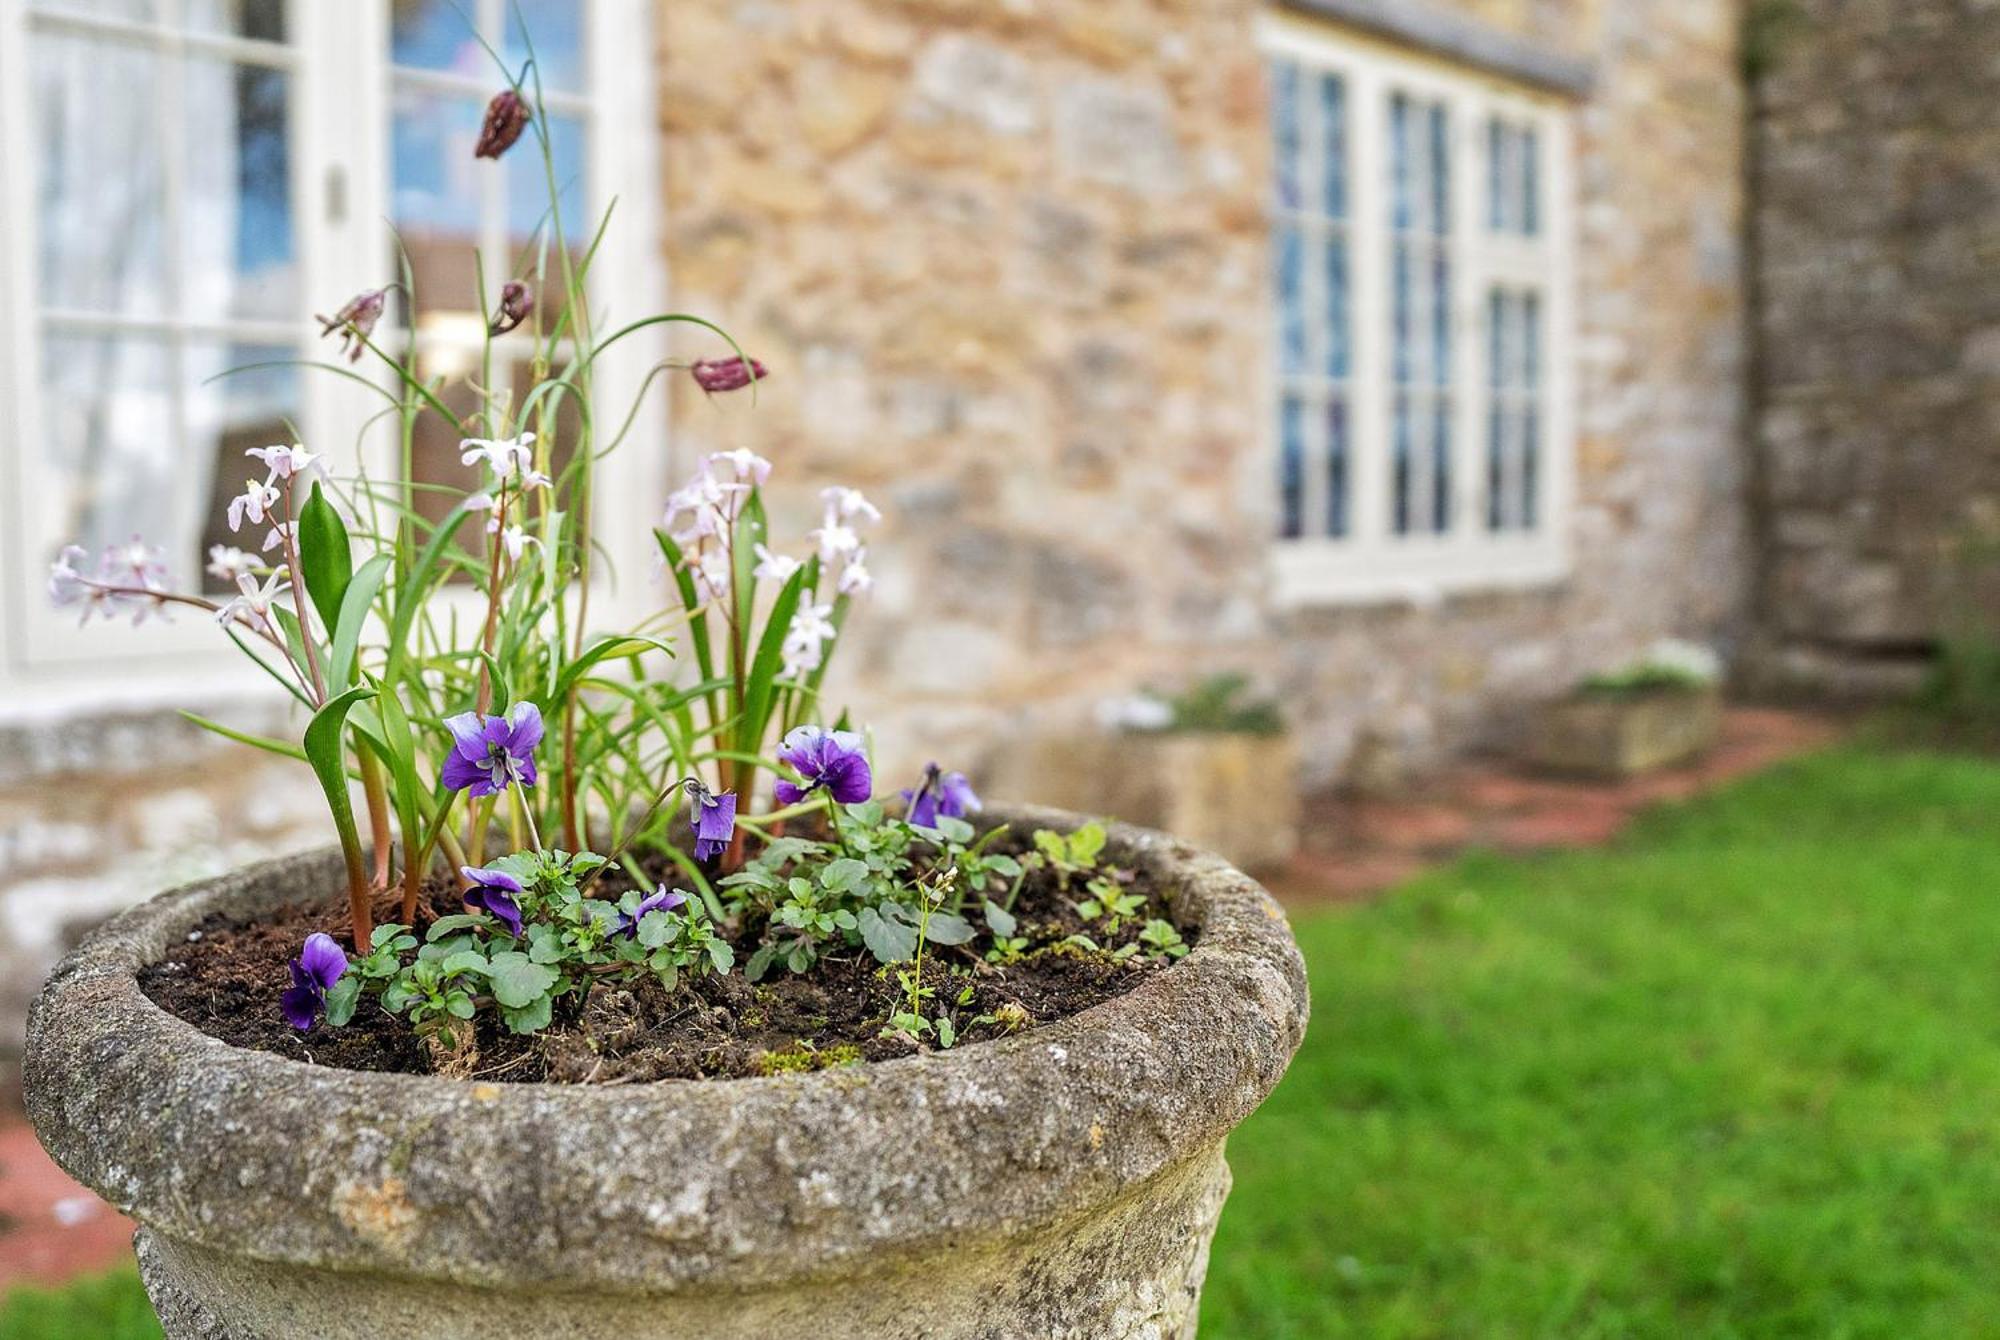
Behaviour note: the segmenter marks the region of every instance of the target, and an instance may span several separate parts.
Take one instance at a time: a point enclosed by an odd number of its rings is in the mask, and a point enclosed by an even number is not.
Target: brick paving
[[[1640,811],[1660,802],[1681,799],[1832,743],[1842,732],[1841,724],[1825,716],[1772,708],[1734,706],[1726,711],[1718,746],[1700,761],[1622,781],[1578,779],[1539,774],[1519,765],[1492,759],[1473,759],[1428,779],[1409,798],[1379,799],[1330,794],[1307,802],[1302,850],[1289,867],[1266,882],[1290,906],[1365,899],[1474,848],[1521,852],[1602,845],[1616,837]]]
[[[1722,741],[1707,759],[1616,784],[1539,776],[1490,759],[1466,762],[1426,782],[1420,796],[1399,800],[1323,797],[1307,805],[1305,848],[1288,869],[1268,882],[1292,907],[1364,899],[1474,847],[1521,851],[1596,845],[1613,839],[1640,810],[1661,801],[1679,799],[1817,748],[1837,738],[1841,728],[1826,718],[1775,709],[1733,708],[1725,714]],[[55,1284],[130,1260],[131,1224],[51,1164],[19,1115],[0,1115],[0,1290],[17,1283]]]

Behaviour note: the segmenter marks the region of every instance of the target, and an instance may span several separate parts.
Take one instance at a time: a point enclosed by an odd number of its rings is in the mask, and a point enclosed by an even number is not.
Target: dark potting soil
[[[600,984],[558,1000],[553,1024],[539,1035],[514,1036],[489,1011],[480,1012],[469,1048],[428,1042],[368,998],[345,1028],[320,1023],[303,1035],[288,1026],[278,1007],[291,960],[311,933],[324,930],[351,951],[344,894],[332,891],[249,924],[212,916],[169,955],[139,973],[141,988],[156,1004],[222,1041],[322,1065],[358,1070],[449,1075],[496,1082],[626,1083],[652,1080],[747,1077],[900,1057],[926,1048],[884,1028],[906,999],[893,969],[883,969],[866,949],[838,950],[801,975],[777,965],[758,983],[748,982],[740,969],[759,939],[753,932],[736,940],[738,970],[684,981],[671,993],[650,977],[624,986]],[[1101,922],[1086,924],[1047,871],[1030,873],[1013,909],[1029,949],[1011,964],[985,962],[986,934],[961,947],[933,946],[925,955],[924,984],[935,989],[925,1011],[949,1010],[962,1047],[1056,1021],[1122,994],[1165,964],[1142,954],[1116,961],[1110,951],[1136,941],[1147,917],[1165,917],[1159,898],[1111,934]],[[461,911],[458,888],[441,884],[427,889],[416,919],[419,937],[436,917]],[[400,903],[386,896],[375,907],[376,923],[400,920]],[[1079,932],[1097,942],[1097,951],[1064,942]]]

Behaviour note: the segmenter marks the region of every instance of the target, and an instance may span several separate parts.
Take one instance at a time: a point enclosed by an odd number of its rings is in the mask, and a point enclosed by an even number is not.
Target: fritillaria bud
[[[741,389],[768,376],[768,370],[757,360],[738,357],[698,360],[690,366],[691,375],[702,390],[709,393],[726,392]]]
[[[513,89],[509,88],[495,95],[488,105],[475,151],[475,158],[498,159],[519,139],[530,118],[528,106]]]
[[[385,311],[387,287],[363,292],[352,299],[331,317],[315,316],[322,325],[322,337],[339,332],[342,342],[342,349],[350,363],[358,361],[364,351],[365,343]]]
[[[490,334],[497,336],[511,331],[521,325],[534,310],[534,297],[528,285],[520,280],[510,280],[502,288],[497,309],[489,325]]]

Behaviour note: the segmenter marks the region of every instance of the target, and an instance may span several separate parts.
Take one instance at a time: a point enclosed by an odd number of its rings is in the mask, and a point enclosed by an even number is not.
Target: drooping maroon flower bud
[[[769,372],[759,360],[731,357],[724,359],[701,359],[690,365],[690,373],[704,392],[714,393],[738,390],[767,377]]]
[[[528,285],[521,280],[510,280],[503,285],[497,309],[489,325],[490,334],[497,336],[511,331],[521,325],[534,310],[534,297]]]
[[[342,349],[350,363],[358,361],[364,351],[366,341],[385,311],[387,287],[363,292],[352,299],[331,317],[314,316],[322,325],[322,337],[339,332],[342,340]]]
[[[480,136],[475,148],[475,158],[498,159],[519,139],[530,118],[528,106],[513,89],[509,88],[495,95],[487,107]]]

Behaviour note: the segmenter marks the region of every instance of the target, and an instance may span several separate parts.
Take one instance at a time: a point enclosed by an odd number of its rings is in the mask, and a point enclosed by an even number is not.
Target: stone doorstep
[[[1475,847],[1517,852],[1598,846],[1610,842],[1643,810],[1658,803],[1684,799],[1833,742],[1843,729],[1834,719],[1806,712],[1740,706],[1725,708],[1719,743],[1702,759],[1617,781],[1563,778],[1539,773],[1524,765],[1486,760],[1468,761],[1437,774],[1406,800],[1324,795],[1307,803],[1303,823],[1304,848],[1285,871],[1265,882],[1289,906],[1366,899]]]
[[[45,1153],[24,1118],[13,1112],[0,1116],[0,1293],[22,1284],[53,1286],[131,1262],[134,1224],[95,1195],[69,1178]]]

